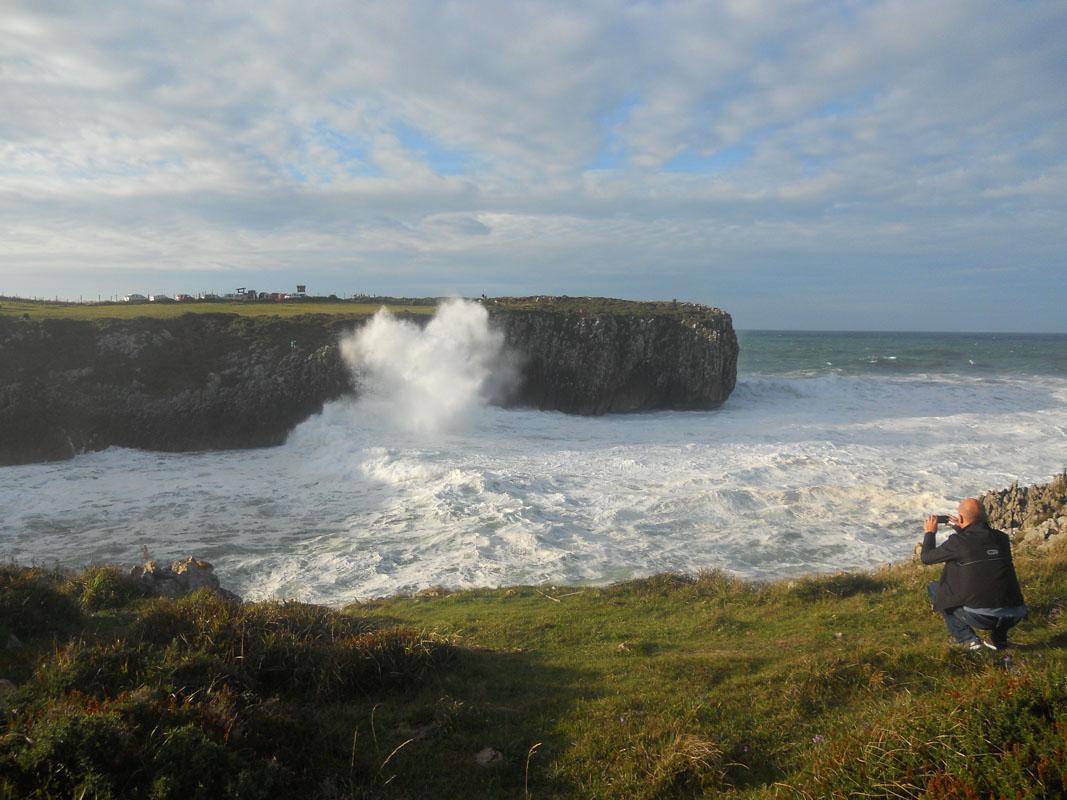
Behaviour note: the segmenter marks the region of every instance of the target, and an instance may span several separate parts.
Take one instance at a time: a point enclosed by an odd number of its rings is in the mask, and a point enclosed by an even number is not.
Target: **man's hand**
[[[926,518],[924,524],[924,532],[929,533],[936,533],[938,528],[938,524],[936,515],[931,515]]]

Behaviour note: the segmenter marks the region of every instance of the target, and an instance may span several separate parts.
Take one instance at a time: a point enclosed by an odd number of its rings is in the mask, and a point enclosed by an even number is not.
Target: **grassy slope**
[[[140,707],[146,691],[175,698],[172,711],[203,734],[189,752],[215,793],[251,797],[271,768],[310,796],[360,797],[692,797],[715,791],[742,797],[843,797],[860,790],[878,796],[976,796],[1037,797],[1054,795],[1064,783],[1067,760],[1066,553],[1018,563],[1032,616],[1015,630],[1022,647],[1005,654],[949,650],[943,624],[924,603],[924,585],[938,572],[916,566],[755,586],[710,573],[694,580],[665,576],[603,588],[514,588],[387,599],[351,607],[324,627],[430,631],[410,640],[423,643],[376,674],[411,678],[390,683],[342,681],[346,640],[332,643],[329,658],[305,649],[314,624],[279,625],[276,619],[321,614],[300,606],[246,605],[244,626],[218,625],[219,605],[204,598],[173,603],[118,597],[108,602],[84,598],[92,577],[62,584],[64,596],[81,598],[82,609],[56,641],[86,630],[77,660],[42,637],[0,657],[0,672],[22,682],[0,753],[10,763],[30,764],[24,737],[39,742],[71,714],[115,714],[120,721],[151,717],[154,732],[178,725]],[[60,736],[51,747],[84,771],[93,760]],[[160,744],[137,756],[166,778],[169,752]],[[471,759],[483,747],[497,748],[505,757],[497,769],[481,770]],[[248,775],[245,789],[210,778],[223,762],[210,743],[228,756],[225,775]],[[236,629],[258,630],[234,661]],[[187,630],[170,619],[178,605],[197,624]],[[140,651],[137,669],[113,654]],[[216,654],[197,670],[173,665],[207,658],[205,652]],[[63,760],[48,750],[36,768]],[[89,701],[72,690],[123,701]],[[276,638],[279,629],[297,630],[296,639]],[[48,722],[29,721],[48,707]],[[236,723],[244,738],[226,738]],[[74,661],[89,665],[72,677]],[[297,664],[314,665],[297,677]]]

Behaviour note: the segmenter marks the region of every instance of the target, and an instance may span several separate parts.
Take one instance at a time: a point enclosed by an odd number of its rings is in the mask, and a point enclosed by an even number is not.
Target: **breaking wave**
[[[466,317],[446,336],[380,323],[386,335],[364,339],[359,364],[377,388],[375,411],[363,401],[341,400],[299,426],[281,448],[177,455],[114,449],[58,463],[0,469],[0,557],[39,563],[135,562],[144,543],[160,558],[194,553],[213,562],[226,585],[250,598],[287,597],[334,604],[437,585],[465,587],[522,583],[600,583],[659,572],[721,567],[752,579],[868,567],[909,555],[923,514],[950,511],[959,497],[1019,481],[1043,480],[1060,467],[1067,452],[1067,379],[1050,377],[970,379],[918,376],[743,377],[731,399],[717,411],[651,413],[592,418],[484,406],[487,383],[480,383],[499,349]],[[423,365],[437,377],[405,383],[391,373],[399,341],[427,350]],[[422,406],[433,399],[429,389],[416,404],[403,396],[414,384],[454,392],[443,415]]]
[[[392,427],[424,433],[435,433],[469,425],[478,411],[508,390],[515,379],[514,360],[506,350],[503,334],[492,328],[485,308],[478,303],[456,299],[441,304],[432,319],[423,328],[410,321],[399,319],[383,308],[364,326],[341,341],[341,353],[359,385],[360,412],[390,423]]]

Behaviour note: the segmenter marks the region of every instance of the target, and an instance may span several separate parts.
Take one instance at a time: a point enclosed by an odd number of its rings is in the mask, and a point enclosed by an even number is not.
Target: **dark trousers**
[[[974,629],[990,631],[990,637],[993,644],[999,646],[1007,644],[1007,632],[1023,618],[1019,617],[997,617],[971,612],[960,606],[941,612],[949,632],[958,643],[964,644],[981,639]],[[932,605],[940,585],[940,581],[933,581],[928,586],[928,596]]]

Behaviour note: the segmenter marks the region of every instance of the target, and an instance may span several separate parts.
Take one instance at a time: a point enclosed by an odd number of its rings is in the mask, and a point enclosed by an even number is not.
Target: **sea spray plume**
[[[488,313],[481,304],[457,299],[444,302],[424,329],[409,321],[398,319],[383,307],[368,323],[341,342],[341,354],[354,374],[364,402],[399,426],[423,433],[445,430],[470,419],[472,413],[507,390],[515,377],[514,359],[505,348],[503,334],[490,325]]]

